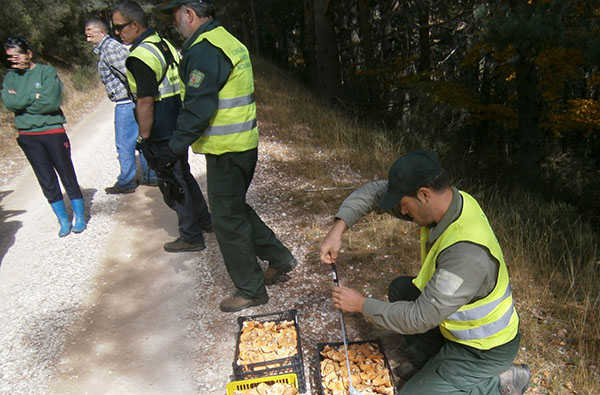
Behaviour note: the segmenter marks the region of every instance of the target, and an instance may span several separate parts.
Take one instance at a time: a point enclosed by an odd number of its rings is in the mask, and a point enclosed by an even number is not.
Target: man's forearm
[[[139,135],[143,138],[150,138],[153,123],[154,111],[154,98],[150,96],[138,98],[136,102],[136,111]]]

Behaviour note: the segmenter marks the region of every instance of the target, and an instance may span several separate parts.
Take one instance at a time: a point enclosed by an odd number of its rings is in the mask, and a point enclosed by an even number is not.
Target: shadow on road
[[[0,267],[4,257],[9,249],[15,242],[17,232],[22,226],[22,221],[10,220],[10,219],[25,212],[25,210],[5,210],[3,205],[1,203],[4,198],[14,191],[8,190],[6,191],[0,191]]]

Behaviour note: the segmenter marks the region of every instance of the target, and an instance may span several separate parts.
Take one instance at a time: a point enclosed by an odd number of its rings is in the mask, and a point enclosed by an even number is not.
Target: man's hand
[[[149,139],[143,139],[141,142],[137,143],[137,149],[141,151],[148,164],[152,169],[156,170],[160,154],[156,148],[147,140]]]
[[[333,287],[332,297],[335,307],[343,311],[350,312],[355,312],[362,313],[362,310],[366,297],[365,297],[357,291],[353,289],[340,286]]]
[[[321,261],[327,264],[331,264],[335,263],[342,244],[342,235],[347,228],[346,222],[338,218],[321,244],[320,249],[320,257]]]
[[[166,148],[161,150],[160,155],[159,161],[158,165],[160,170],[165,172],[171,169],[178,159],[177,155],[167,146]]]

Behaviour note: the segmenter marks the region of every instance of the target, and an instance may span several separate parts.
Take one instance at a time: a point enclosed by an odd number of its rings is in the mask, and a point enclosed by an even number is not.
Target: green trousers
[[[420,394],[427,395],[462,394],[481,395],[500,394],[499,385],[499,374],[509,368],[517,355],[519,346],[520,338],[519,334],[511,341],[503,345],[487,350],[481,350],[454,342],[444,338],[437,327],[423,334],[403,336],[412,359],[413,364],[420,369],[401,389],[399,394],[406,395]],[[401,301],[414,301],[420,295],[420,291],[412,282],[412,277],[398,277],[389,285],[388,294],[390,302]]]
[[[237,290],[237,294],[245,298],[256,298],[265,295],[264,275],[256,257],[268,262],[274,268],[289,265],[294,258],[288,249],[278,240],[273,232],[246,202],[246,194],[253,177],[257,160],[257,148],[243,152],[228,153],[220,155],[206,155],[208,196],[214,232],[222,254],[226,268]]]

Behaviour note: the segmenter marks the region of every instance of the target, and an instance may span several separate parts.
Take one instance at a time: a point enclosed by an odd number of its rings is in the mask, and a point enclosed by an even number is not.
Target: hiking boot
[[[296,267],[298,263],[296,259],[292,259],[292,261],[287,265],[281,267],[275,268],[269,264],[269,267],[265,270],[264,275],[264,285],[272,285],[276,283],[280,279],[282,275],[289,272]]]
[[[529,366],[525,364],[512,364],[510,368],[500,374],[500,381],[499,386],[501,394],[517,394],[522,395],[527,388],[531,377],[531,374]]]
[[[110,194],[127,194],[135,192],[136,188],[135,186],[133,187],[127,187],[129,188],[122,187],[116,184],[108,188],[107,186],[105,189],[105,193]]]
[[[262,305],[268,303],[268,295],[266,294],[261,297],[248,299],[241,296],[240,297],[237,293],[232,296],[225,299],[220,303],[220,310],[224,312],[236,312],[245,309],[249,307]]]
[[[413,375],[419,371],[411,362],[405,361],[404,361],[394,368],[394,374],[401,379],[405,381],[408,381]]]
[[[192,252],[201,251],[205,249],[205,243],[202,241],[198,243],[189,243],[180,237],[171,242],[165,243],[163,246],[165,251],[170,252]]]

